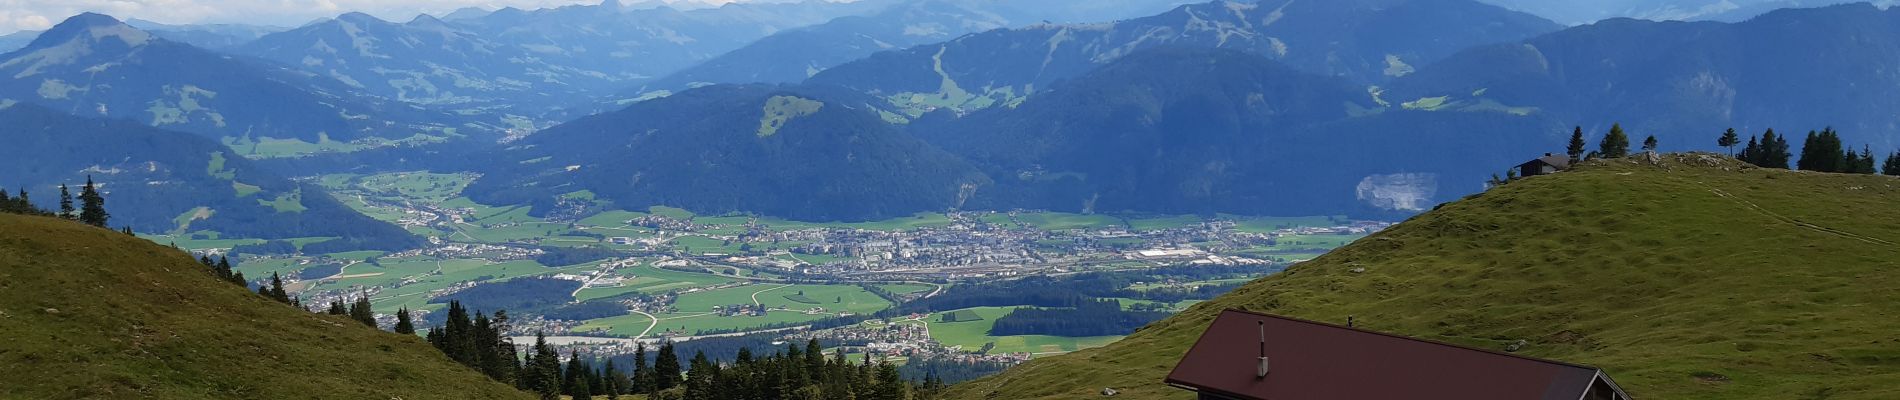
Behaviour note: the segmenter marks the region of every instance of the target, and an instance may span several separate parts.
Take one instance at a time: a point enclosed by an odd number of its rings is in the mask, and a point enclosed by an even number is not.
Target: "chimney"
[[[1548,152],[1543,155],[1547,157],[1554,156],[1554,155],[1555,154],[1551,153]]]
[[[1259,338],[1260,336],[1258,362],[1256,372],[1256,379],[1264,379],[1269,372],[1269,362],[1265,352],[1266,340],[1264,325],[1264,321],[1259,321]]]

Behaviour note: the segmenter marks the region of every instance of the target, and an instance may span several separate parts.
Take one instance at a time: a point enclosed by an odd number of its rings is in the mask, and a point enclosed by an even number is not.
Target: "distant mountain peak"
[[[87,12],[71,17],[50,29],[33,41],[29,48],[41,49],[59,46],[79,40],[89,44],[106,43],[110,39],[115,39],[130,48],[140,47],[154,39],[151,34],[126,24],[115,18],[107,15]]]
[[[389,22],[374,16],[360,12],[350,12],[338,16],[336,19],[340,21],[358,24],[386,24]]]

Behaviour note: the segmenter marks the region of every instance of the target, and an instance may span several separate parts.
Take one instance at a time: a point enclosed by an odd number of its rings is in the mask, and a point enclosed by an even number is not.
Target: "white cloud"
[[[360,11],[388,20],[405,21],[421,13],[439,14],[470,6],[494,9],[508,6],[531,9],[577,4],[596,4],[601,0],[0,0],[0,34],[23,30],[42,30],[80,12],[96,12],[124,19],[136,18],[171,24],[212,23],[240,23],[285,26],[295,26],[314,20],[352,11]],[[694,2],[714,4],[754,0],[666,0],[670,2]],[[640,0],[620,0],[628,5]]]

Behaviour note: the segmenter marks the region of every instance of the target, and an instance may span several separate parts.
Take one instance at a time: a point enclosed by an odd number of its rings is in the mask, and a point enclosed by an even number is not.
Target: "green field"
[[[936,322],[946,323],[967,322],[979,321],[985,319],[973,310],[964,309],[941,313]]]
[[[950,226],[952,222],[946,215],[939,213],[920,213],[907,217],[901,217],[878,221],[856,222],[825,222],[793,221],[776,218],[766,217],[758,218],[759,222],[777,230],[790,230],[820,228],[840,228],[882,231],[896,231],[913,230],[922,228]]]
[[[1346,221],[1344,216],[1334,217],[1320,216],[1298,217],[1256,217],[1221,214],[1221,218],[1236,220],[1236,229],[1243,232],[1262,233],[1269,233],[1281,229],[1288,229],[1300,227],[1326,227],[1338,225],[1340,221]]]
[[[670,331],[689,335],[702,330],[759,328],[771,324],[805,322],[835,317],[837,312],[870,313],[890,307],[891,303],[855,285],[808,285],[753,284],[681,294],[674,302],[676,312],[656,315],[662,320],[654,332]],[[620,336],[638,335],[652,323],[652,319],[637,314],[587,321],[576,329],[582,331],[601,331]],[[772,310],[764,316],[722,316],[714,314],[715,310],[731,305],[753,305],[755,297],[758,303]],[[582,299],[603,297],[610,294],[589,289],[582,292]],[[824,313],[806,313],[814,307],[824,307]]]
[[[1133,218],[1129,218],[1127,222],[1130,229],[1136,231],[1142,231],[1171,229],[1188,227],[1200,225],[1204,220],[1203,218],[1191,215],[1183,216],[1168,216]]]
[[[875,286],[892,293],[899,294],[905,294],[930,291],[935,289],[935,286],[918,284],[879,284]]]
[[[458,283],[471,281],[496,282],[517,277],[550,275],[570,271],[580,271],[587,267],[548,268],[528,260],[513,261],[498,263],[481,260],[450,259],[442,261],[440,275],[423,273],[417,282],[387,289],[372,298],[372,302],[378,311],[387,311],[402,307],[413,309],[439,309],[442,304],[429,304],[428,292]],[[381,275],[342,279],[329,283],[322,283],[317,286],[318,290],[333,289],[345,289],[359,285],[385,285],[402,280],[400,274],[418,270],[425,265],[408,264],[380,270],[374,267],[360,268],[363,264],[346,269],[346,274],[353,275],[359,274],[384,273]]]
[[[1037,213],[1020,213],[1015,219],[1034,227],[1045,230],[1094,229],[1125,226],[1124,222],[1118,217],[1094,214],[1080,214],[1045,212]]]
[[[891,305],[888,301],[854,285],[808,285],[755,284],[737,287],[683,294],[675,301],[675,307],[681,312],[710,312],[717,306],[741,304],[755,304],[754,293],[758,293],[756,302],[770,308],[783,307],[794,310],[804,310],[814,307],[822,307],[832,313],[843,311],[863,314],[881,310]],[[797,295],[801,290],[806,299],[817,303],[813,304],[790,299],[788,296]]]
[[[928,318],[931,337],[948,346],[962,346],[964,351],[975,351],[983,347],[985,343],[993,342],[997,344],[991,353],[1013,353],[1018,352],[1041,353],[1059,353],[1100,346],[1115,341],[1120,336],[1080,337],[1065,337],[1041,335],[990,336],[988,332],[995,320],[1013,311],[1015,307],[978,307],[947,311],[960,316],[972,314],[981,319],[967,322],[942,323]]]
[[[734,282],[734,279],[703,273],[691,273],[651,267],[636,268],[616,270],[616,274],[622,276],[633,276],[634,278],[617,287],[594,287],[582,290],[576,297],[582,301],[616,296],[628,293],[637,292],[652,294],[664,293],[670,291],[710,286]]]

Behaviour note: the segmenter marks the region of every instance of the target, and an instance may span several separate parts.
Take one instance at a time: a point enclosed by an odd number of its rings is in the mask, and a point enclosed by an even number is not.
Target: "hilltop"
[[[451,361],[419,338],[380,332],[342,317],[306,313],[218,280],[186,253],[114,232],[50,218],[0,214],[0,322],[0,370],[0,398],[225,398],[480,399],[524,398],[528,396]]]
[[[1892,398],[1900,394],[1890,383],[1900,378],[1899,325],[1891,308],[1900,298],[1893,271],[1900,266],[1899,180],[1884,176],[1822,174],[1753,168],[1712,155],[1666,155],[1658,162],[1624,160],[1591,162],[1572,171],[1520,180],[1439,208],[1279,274],[1259,279],[1223,296],[1146,327],[1109,346],[1033,361],[998,375],[953,387],[949,397],[1080,398],[1111,387],[1123,392],[1117,398],[1191,398],[1191,393],[1161,384],[1162,378],[1220,309],[1237,308],[1341,323],[1351,314],[1362,328],[1500,350],[1523,340],[1519,354],[1601,366],[1637,398],[1695,399]]]

